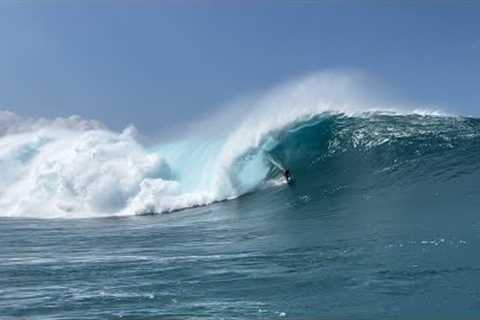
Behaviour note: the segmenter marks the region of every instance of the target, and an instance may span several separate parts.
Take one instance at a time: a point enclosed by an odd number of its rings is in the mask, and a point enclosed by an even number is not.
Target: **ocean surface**
[[[130,129],[118,134],[76,119],[55,123],[29,124],[29,129],[5,132],[0,141],[0,319],[478,319],[480,312],[480,119],[421,114],[398,114],[374,112],[352,115],[341,113],[318,113],[258,130],[242,130],[224,139],[163,144],[143,148]],[[292,186],[286,185],[281,172],[289,168],[296,180]]]

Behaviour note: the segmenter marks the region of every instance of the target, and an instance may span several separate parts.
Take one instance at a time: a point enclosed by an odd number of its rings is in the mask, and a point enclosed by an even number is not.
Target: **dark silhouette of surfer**
[[[287,184],[292,185],[294,183],[294,179],[292,174],[291,173],[289,169],[285,169],[287,170],[284,170],[284,176],[286,180]]]

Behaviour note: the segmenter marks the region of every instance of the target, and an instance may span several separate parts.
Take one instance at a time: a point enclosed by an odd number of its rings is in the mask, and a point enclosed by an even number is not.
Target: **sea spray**
[[[413,114],[408,108],[393,107],[384,101],[382,107],[378,107],[380,100],[370,98],[361,77],[347,74],[319,73],[280,86],[249,102],[247,112],[234,123],[212,123],[216,118],[212,117],[210,125],[225,128],[215,134],[193,134],[180,140],[147,147],[138,142],[134,128],[130,127],[121,132],[111,131],[97,121],[86,120],[76,116],[51,120],[23,118],[11,112],[1,112],[0,120],[0,214],[4,216],[24,216],[45,218],[60,217],[82,217],[162,213],[234,198],[267,186],[276,185],[282,168],[288,166],[301,168],[309,163],[291,163],[293,158],[303,158],[302,152],[313,152],[322,158],[332,150],[307,150],[313,140],[339,148],[346,148],[338,135],[347,134],[360,142],[362,135],[377,131],[374,124],[369,132],[342,132],[339,119],[345,118],[352,119],[353,123],[361,123],[363,118],[376,122],[379,115],[388,114],[393,122],[388,125],[396,135],[406,135],[412,129],[408,125],[397,129],[394,116]],[[304,137],[297,132],[306,128],[333,122],[333,127],[316,137]],[[279,146],[294,139],[290,148],[279,152]],[[366,144],[374,144],[374,137]]]

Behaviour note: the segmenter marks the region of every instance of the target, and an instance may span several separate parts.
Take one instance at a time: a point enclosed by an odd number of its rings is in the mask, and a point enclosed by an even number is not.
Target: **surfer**
[[[294,182],[294,180],[292,175],[289,169],[285,169],[284,172],[284,176],[286,180],[287,184],[292,185]]]

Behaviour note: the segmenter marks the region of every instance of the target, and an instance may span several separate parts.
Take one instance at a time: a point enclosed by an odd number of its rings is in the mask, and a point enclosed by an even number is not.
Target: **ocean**
[[[29,125],[29,130],[5,131],[0,143],[0,319],[390,319],[477,319],[480,311],[480,196],[480,120],[455,116],[412,113],[370,112],[350,114],[339,112],[319,112],[263,128],[238,130],[226,138],[172,142],[145,147],[136,140],[134,130],[115,133],[93,124],[71,119],[45,125]],[[296,179],[293,185],[286,185],[282,171],[288,168]]]

